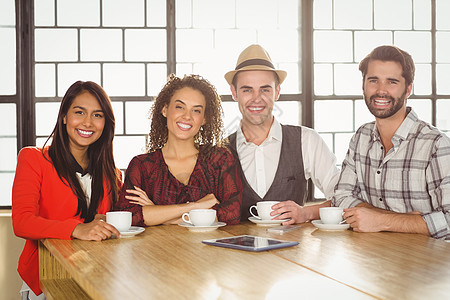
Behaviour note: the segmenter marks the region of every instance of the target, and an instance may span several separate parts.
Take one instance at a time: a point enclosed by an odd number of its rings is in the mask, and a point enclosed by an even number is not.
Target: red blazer
[[[37,296],[42,292],[39,286],[38,240],[46,238],[71,239],[71,235],[75,227],[84,221],[79,216],[75,216],[78,205],[77,197],[72,191],[70,187],[62,182],[52,164],[43,157],[41,149],[33,147],[25,147],[19,153],[12,193],[12,219],[15,235],[27,239],[19,260],[18,271],[21,277]],[[111,209],[111,198],[107,196],[109,189],[104,182],[104,197],[98,208],[98,214],[104,214]],[[48,158],[48,148],[44,148],[44,153]]]

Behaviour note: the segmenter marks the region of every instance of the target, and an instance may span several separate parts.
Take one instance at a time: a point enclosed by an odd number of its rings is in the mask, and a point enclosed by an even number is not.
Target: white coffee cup
[[[344,213],[343,208],[337,207],[323,207],[319,209],[319,212],[320,218],[323,224],[340,224],[343,220],[343,215]]]
[[[107,212],[106,215],[106,221],[107,223],[112,225],[120,232],[125,232],[129,230],[131,226],[132,222],[132,213],[127,211],[114,211],[112,212]]]
[[[182,216],[182,220],[186,222],[195,226],[208,226],[212,225],[215,221],[216,217],[216,210],[212,209],[194,209],[189,211],[189,213],[184,213]]]
[[[256,203],[256,205],[252,205],[249,210],[251,215],[256,218],[258,219],[265,220],[270,220],[277,216],[271,216],[270,214],[272,211],[272,206],[280,202],[278,201],[261,201]],[[256,208],[257,212],[256,216],[251,209]]]

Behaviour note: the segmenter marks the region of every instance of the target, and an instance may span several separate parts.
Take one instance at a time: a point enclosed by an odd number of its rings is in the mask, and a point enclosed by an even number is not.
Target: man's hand
[[[377,232],[387,230],[386,226],[386,222],[385,215],[389,213],[384,213],[379,210],[373,209],[366,207],[354,207],[352,208],[344,209],[344,218],[347,223],[352,227],[354,231],[361,232]]]
[[[290,201],[284,201],[276,204],[272,206],[273,211],[271,212],[271,216],[276,216],[274,215],[282,214],[273,219],[278,220],[286,219],[290,218],[291,219],[281,224],[284,225],[288,225],[298,223],[303,223],[310,220],[309,214],[309,210],[307,207],[303,207],[299,205],[293,201],[289,200]]]

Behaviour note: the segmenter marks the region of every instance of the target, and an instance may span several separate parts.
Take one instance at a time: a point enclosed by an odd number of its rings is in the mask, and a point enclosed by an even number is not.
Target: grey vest
[[[239,170],[243,185],[243,197],[241,211],[241,221],[247,220],[250,215],[249,210],[250,206],[259,201],[275,200],[280,201],[292,200],[300,205],[304,205],[307,195],[307,181],[305,177],[304,170],[301,142],[301,126],[282,125],[282,143],[280,157],[278,167],[272,184],[263,199],[252,189],[246,179],[241,166],[238,154],[236,150],[236,132],[228,136],[229,142],[228,146],[235,157],[239,167]]]

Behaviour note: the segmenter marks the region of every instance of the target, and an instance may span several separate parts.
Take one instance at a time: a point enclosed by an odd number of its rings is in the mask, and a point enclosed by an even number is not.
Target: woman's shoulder
[[[138,166],[142,166],[151,165],[157,163],[159,163],[162,159],[162,155],[160,149],[157,150],[149,153],[145,153],[134,156],[130,162],[129,167],[131,166],[135,167]]]
[[[37,160],[44,159],[46,156],[48,159],[48,147],[42,148],[32,146],[28,146],[21,149],[19,153],[19,158],[17,159],[30,159],[34,160],[39,159]]]
[[[201,149],[202,153],[203,151],[203,156],[206,161],[213,165],[220,166],[226,164],[230,164],[234,163],[235,160],[233,155],[229,149],[227,147],[223,146],[214,146],[207,149]]]

